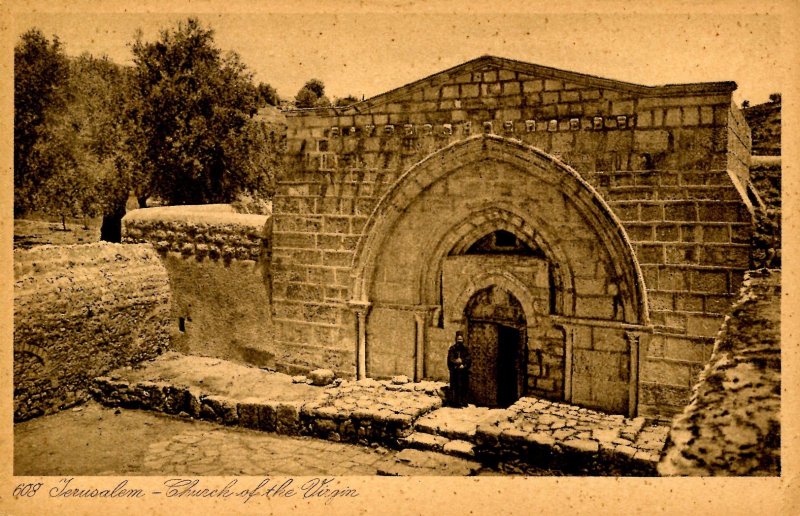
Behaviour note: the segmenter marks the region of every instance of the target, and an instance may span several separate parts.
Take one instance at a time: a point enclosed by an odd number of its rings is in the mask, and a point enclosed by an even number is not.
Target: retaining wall
[[[170,296],[166,270],[150,245],[90,244],[89,245],[43,246],[28,250],[16,250],[14,256],[14,418],[18,421],[53,412],[81,402],[89,397],[88,390],[92,379],[112,369],[129,365],[157,356],[169,346],[168,335]]]

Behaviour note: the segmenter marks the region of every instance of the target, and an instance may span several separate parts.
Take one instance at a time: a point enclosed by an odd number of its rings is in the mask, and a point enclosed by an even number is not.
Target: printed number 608
[[[42,483],[32,483],[28,484],[20,484],[14,489],[13,494],[14,497],[31,497],[35,496],[38,491],[42,486]]]

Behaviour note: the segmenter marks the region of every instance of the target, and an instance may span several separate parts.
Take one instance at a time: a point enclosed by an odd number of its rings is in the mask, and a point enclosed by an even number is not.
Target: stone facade
[[[684,406],[697,373],[710,354],[714,336],[748,268],[753,199],[748,174],[750,139],[746,122],[731,101],[734,82],[646,87],[492,57],[483,57],[348,107],[288,112],[286,167],[273,203],[272,282],[275,362],[296,369],[324,366],[362,376],[446,379],[445,355],[456,331],[470,329],[463,310],[478,291],[499,286],[524,308],[528,389],[543,385],[554,389],[550,398],[613,412],[669,416]],[[482,259],[484,264],[445,275],[451,259]],[[511,251],[477,252],[476,243],[492,236]],[[543,264],[546,276],[536,279],[536,264]],[[462,286],[459,295],[448,292],[450,284]],[[497,256],[516,256],[505,263]]]
[[[34,249],[14,251],[14,418],[18,421],[57,411],[88,399],[91,381],[114,368],[128,366],[156,356],[169,347],[168,329],[170,294],[166,271],[150,245],[89,244],[64,246],[40,246]]]

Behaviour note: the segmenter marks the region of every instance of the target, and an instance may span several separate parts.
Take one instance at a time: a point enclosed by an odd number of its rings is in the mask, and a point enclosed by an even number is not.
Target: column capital
[[[368,301],[351,300],[346,303],[349,309],[357,314],[364,314],[368,313],[372,306],[372,303]]]
[[[639,343],[642,337],[645,332],[641,331],[635,331],[629,330],[624,332],[624,335],[627,342],[634,345]]]

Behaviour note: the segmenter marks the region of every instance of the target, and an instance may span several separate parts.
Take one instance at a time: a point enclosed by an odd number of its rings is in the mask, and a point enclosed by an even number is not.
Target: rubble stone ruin
[[[150,241],[168,255],[179,348],[261,363],[292,373],[325,367],[343,376],[448,380],[447,349],[461,330],[472,357],[470,396],[475,405],[507,406],[525,395],[621,414],[669,417],[683,408],[748,267],[753,210],[761,203],[749,180],[750,132],[733,100],[734,82],[645,86],[485,56],[345,108],[286,111],[286,153],[271,217],[221,224],[170,220],[133,212],[124,219],[126,241]]]

